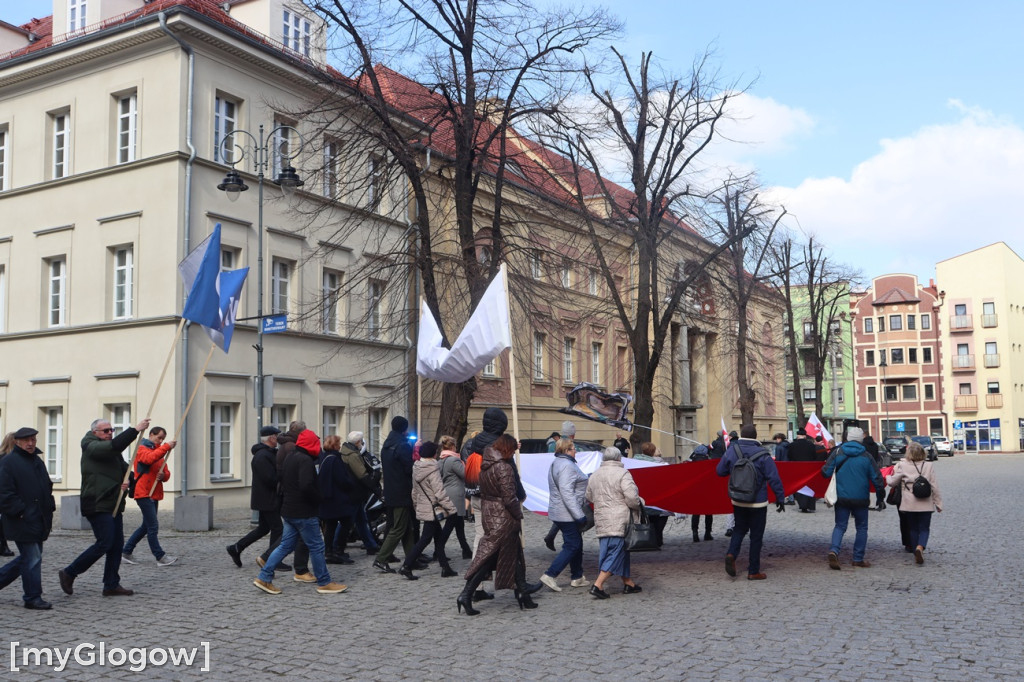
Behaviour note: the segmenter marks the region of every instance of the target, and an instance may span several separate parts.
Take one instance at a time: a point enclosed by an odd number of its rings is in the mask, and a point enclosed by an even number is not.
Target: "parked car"
[[[937,454],[943,454],[952,457],[954,454],[954,449],[953,442],[943,435],[933,435],[932,438]]]
[[[902,436],[898,437],[889,437],[884,440],[884,446],[891,456],[895,459],[901,458],[906,452],[908,441],[906,437]]]
[[[932,461],[938,460],[937,450],[931,437],[927,436],[919,435],[917,436],[912,436],[911,439],[923,447],[926,453],[927,460]]]

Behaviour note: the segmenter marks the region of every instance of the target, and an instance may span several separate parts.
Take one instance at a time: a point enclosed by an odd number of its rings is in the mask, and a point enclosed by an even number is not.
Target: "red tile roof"
[[[883,294],[875,298],[871,305],[876,306],[880,306],[889,304],[904,303],[919,303],[921,299],[913,295],[898,287],[894,287]]]

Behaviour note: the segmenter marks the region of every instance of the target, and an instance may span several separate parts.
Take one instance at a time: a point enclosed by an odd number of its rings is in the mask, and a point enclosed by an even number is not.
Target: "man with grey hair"
[[[283,524],[280,513],[280,500],[278,494],[278,484],[279,478],[276,463],[278,440],[281,430],[268,424],[260,429],[260,442],[251,447],[252,458],[251,462],[252,478],[250,508],[258,513],[258,526],[235,543],[227,547],[227,551],[237,567],[242,567],[241,554],[243,550],[268,534],[270,538],[268,547],[260,557],[264,563],[280,542],[283,532]],[[278,569],[291,570],[290,565],[278,563]]]
[[[868,531],[870,496],[870,484],[874,484],[877,490],[884,488],[884,482],[877,466],[862,444],[864,433],[860,427],[850,427],[847,431],[847,441],[835,450],[822,469],[822,477],[836,476],[837,501],[834,508],[835,522],[827,560],[832,570],[840,570],[839,554],[843,537],[847,529],[850,516],[854,517],[856,531],[853,550],[852,566],[867,568],[872,564],[865,559]]]
[[[573,421],[565,420],[561,426],[560,439],[567,439],[574,442],[576,431],[576,427]],[[555,543],[559,530],[557,524],[552,523],[544,539],[544,543],[547,548],[552,551],[556,551]],[[554,453],[559,439],[549,440],[548,447],[548,453]]]
[[[137,437],[149,427],[150,419],[145,417],[135,428],[129,427],[115,437],[109,420],[101,418],[94,420],[81,442],[82,454],[81,462],[82,482],[80,501],[81,512],[91,525],[96,541],[64,569],[58,572],[61,588],[68,595],[73,594],[73,581],[88,569],[101,557],[105,556],[102,596],[131,596],[133,591],[121,586],[119,573],[124,542],[123,525],[123,514],[126,498],[120,491],[127,489],[126,475],[129,465],[121,454]]]
[[[365,504],[372,494],[381,497],[380,482],[375,470],[367,466],[362,454],[362,450],[365,444],[365,437],[362,431],[353,431],[348,434],[347,439],[341,446],[340,450],[342,462],[347,466],[358,487],[351,495],[356,508],[355,519],[355,528],[358,535],[363,541],[365,550],[369,555],[376,555],[380,549],[369,527]]]

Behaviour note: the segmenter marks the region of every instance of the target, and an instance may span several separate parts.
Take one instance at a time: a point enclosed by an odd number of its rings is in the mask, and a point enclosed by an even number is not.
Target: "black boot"
[[[526,582],[525,573],[525,567],[522,558],[517,563],[515,575],[516,586],[514,592],[514,594],[520,609],[536,609],[538,605],[531,599],[530,595],[538,590],[542,587],[542,583],[530,584]]]
[[[696,542],[700,542],[700,536],[698,532],[694,531],[693,534],[693,541]]]
[[[465,610],[466,614],[470,616],[479,615],[480,611],[473,608],[472,604],[474,592],[476,591],[483,579],[484,575],[483,571],[478,570],[477,572],[467,577],[466,584],[457,599],[457,608],[458,612]]]
[[[447,559],[439,561],[442,569],[441,574],[442,577],[457,577],[458,573],[452,569],[450,564]]]

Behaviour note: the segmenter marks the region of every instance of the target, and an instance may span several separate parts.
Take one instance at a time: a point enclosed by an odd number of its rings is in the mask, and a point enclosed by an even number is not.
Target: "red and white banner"
[[[834,440],[833,436],[827,429],[817,416],[816,413],[812,413],[805,426],[805,430],[809,437],[813,440],[819,435],[821,435],[826,444]]]

